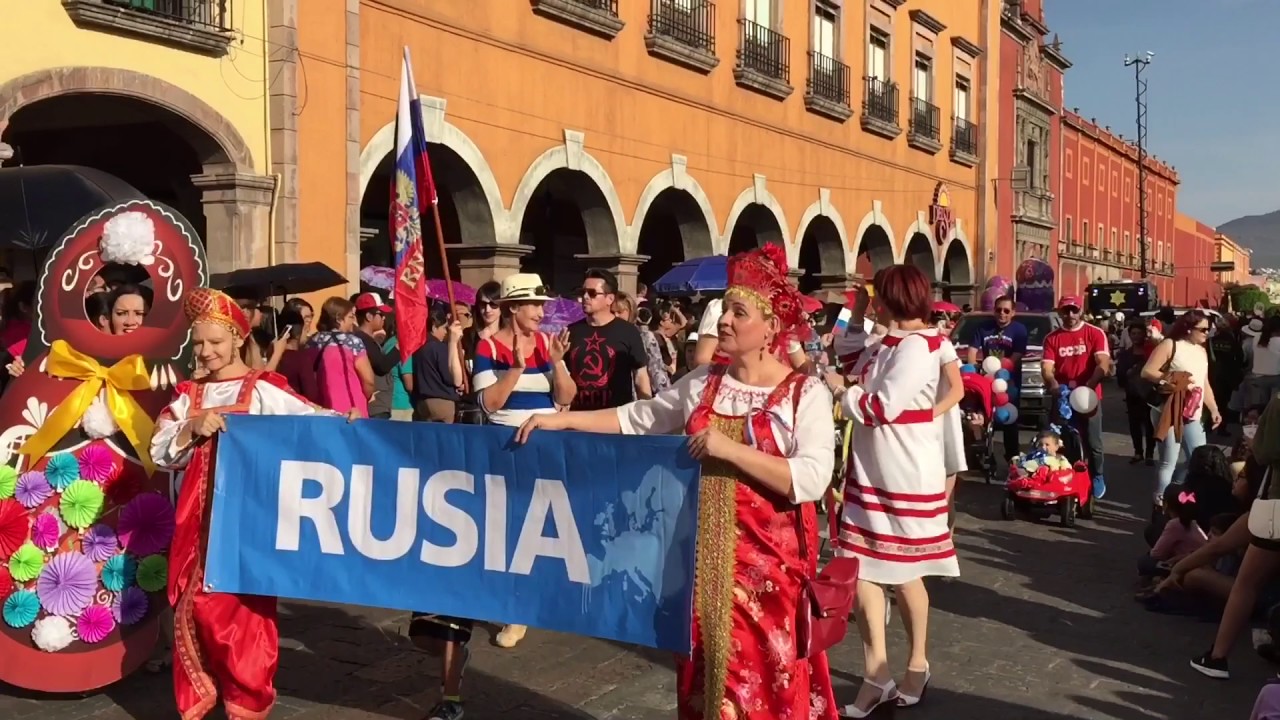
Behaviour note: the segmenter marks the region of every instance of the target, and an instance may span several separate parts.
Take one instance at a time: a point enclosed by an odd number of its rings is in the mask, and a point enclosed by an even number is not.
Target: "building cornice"
[[[946,30],[946,25],[936,18],[922,10],[918,9],[914,9],[908,13],[913,23],[917,24],[935,33],[941,33]]]
[[[952,36],[952,44],[956,49],[972,58],[977,58],[983,53],[983,48],[961,36]]]
[[[1002,13],[1001,18],[1001,25],[1002,29],[1020,42],[1024,44],[1038,39],[1039,38],[1016,17],[1008,13]]]
[[[1053,65],[1058,69],[1064,72],[1072,66],[1071,61],[1060,51],[1060,43],[1055,39],[1055,43],[1048,43],[1041,46],[1042,55]]]

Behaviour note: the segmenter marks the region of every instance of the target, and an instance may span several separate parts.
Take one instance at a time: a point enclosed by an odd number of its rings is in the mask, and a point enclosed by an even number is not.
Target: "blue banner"
[[[301,417],[230,416],[218,441],[206,584],[217,591],[419,611],[582,634],[684,653],[690,650],[698,465],[687,456],[684,437],[629,437],[546,431],[535,432],[526,446],[515,446],[512,428]]]

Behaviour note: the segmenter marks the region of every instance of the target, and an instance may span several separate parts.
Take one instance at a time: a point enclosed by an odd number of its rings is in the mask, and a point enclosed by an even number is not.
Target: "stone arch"
[[[830,201],[830,191],[823,187],[819,192],[819,199],[809,206],[801,217],[796,235],[797,241],[795,254],[796,260],[791,266],[810,272],[810,268],[802,267],[805,256],[805,242],[811,229],[822,234],[814,236],[813,240],[821,240],[817,256],[820,262],[820,267],[811,269],[823,275],[846,275],[853,272],[854,256],[851,251],[845,224],[839,212]]]
[[[50,98],[80,93],[121,96],[156,105],[187,121],[189,127],[176,128],[201,156],[203,166],[231,164],[238,172],[253,172],[255,160],[249,147],[233,124],[214,108],[186,90],[155,77],[127,69],[87,66],[41,69],[0,84],[0,136],[4,133],[14,113],[23,107]]]
[[[511,229],[502,201],[499,185],[490,165],[476,144],[461,130],[447,121],[445,116],[446,102],[443,98],[422,97],[424,131],[428,142],[448,148],[469,170],[476,182],[475,186],[456,189],[454,200],[460,215],[465,213],[473,226],[491,229],[492,237],[478,240],[512,244],[518,243],[518,234]],[[360,163],[360,197],[364,196],[370,181],[380,165],[395,150],[395,124],[394,119],[374,133],[361,154]]]
[[[593,255],[616,255],[622,252],[622,248],[635,246],[630,237],[630,226],[625,224],[617,189],[603,166],[583,146],[584,133],[566,129],[564,144],[547,150],[530,164],[516,189],[511,202],[509,217],[516,230],[518,240],[519,228],[536,192],[546,179],[559,170],[569,171],[583,191],[593,185],[596,192],[583,193],[576,199],[580,209],[587,238],[588,252]]]
[[[868,280],[871,272],[881,267],[893,264],[898,260],[895,249],[897,245],[896,239],[892,226],[884,212],[881,201],[874,199],[871,210],[862,218],[857,231],[855,242],[848,264],[852,272],[863,274]],[[859,258],[865,255],[869,261],[861,268]]]
[[[793,266],[798,259],[798,248],[792,248],[786,217],[780,202],[766,187],[766,179],[764,175],[756,174],[752,186],[742,191],[736,199],[730,211],[716,250],[716,254],[729,254],[735,228],[741,219],[763,227],[757,227],[756,236],[758,244],[773,242],[781,245],[786,250],[789,264]]]
[[[719,231],[710,199],[697,181],[687,173],[685,158],[674,154],[672,167],[659,173],[652,178],[641,193],[633,218],[628,240],[629,245],[622,248],[623,253],[634,254],[639,252],[640,232],[650,209],[659,196],[668,190],[679,190],[690,198],[700,214],[705,230],[705,243],[703,230],[696,228],[688,229],[694,218],[681,216],[681,235],[685,258],[714,255]]]
[[[961,224],[957,222],[949,236],[945,250],[940,255],[936,276],[941,281],[943,298],[958,305],[972,304],[975,296],[976,279],[971,245],[965,235]]]
[[[925,212],[918,211],[914,222],[909,226],[904,234],[903,242],[898,248],[897,263],[904,263],[908,261],[908,250],[913,240],[919,235],[928,241],[930,256],[930,268],[921,268],[927,270],[931,269],[936,271],[940,261],[939,254],[936,249],[938,244],[934,235],[932,224],[928,222],[928,218]],[[918,252],[923,253],[923,249],[920,245]]]

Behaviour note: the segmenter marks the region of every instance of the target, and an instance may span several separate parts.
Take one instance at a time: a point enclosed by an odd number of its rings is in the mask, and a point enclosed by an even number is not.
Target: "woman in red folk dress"
[[[773,352],[803,323],[799,294],[788,282],[782,249],[768,246],[729,259],[729,284],[719,325],[719,349],[725,361],[699,367],[656,397],[614,409],[533,416],[519,431],[521,441],[535,428],[635,434],[689,433],[691,455],[704,462],[700,487],[692,655],[678,661],[678,711],[680,720],[832,720],[837,717],[825,652],[799,658],[795,632],[802,582],[816,573],[818,540],[815,504],[828,489],[834,462],[834,432],[831,394],[819,380],[794,371]],[[800,532],[809,553],[802,551]]]
[[[209,438],[225,428],[224,414],[237,413],[272,415],[337,414],[315,407],[289,390],[286,379],[274,373],[249,370],[239,352],[250,332],[248,319],[232,299],[217,290],[197,289],[187,297],[183,308],[193,327],[194,354],[207,374],[200,380],[180,383],[176,398],[159,417],[150,450],[158,466],[186,469],[178,494],[176,530],[170,554],[169,599],[175,609],[174,671],[175,697],[183,720],[201,719],[217,704],[220,692],[228,720],[261,720],[267,717],[275,701],[273,682],[279,656],[275,598],[206,592],[203,587],[205,550],[208,542],[204,522],[212,499],[213,447]]]

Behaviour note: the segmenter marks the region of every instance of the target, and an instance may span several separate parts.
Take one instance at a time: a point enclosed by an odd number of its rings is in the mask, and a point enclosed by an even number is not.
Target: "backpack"
[[[321,401],[320,405],[341,413],[349,412],[353,408],[358,408],[364,417],[368,417],[368,400],[364,394],[360,379],[354,367],[355,356],[353,351],[335,340],[327,340],[318,348],[315,363],[315,373]]]

